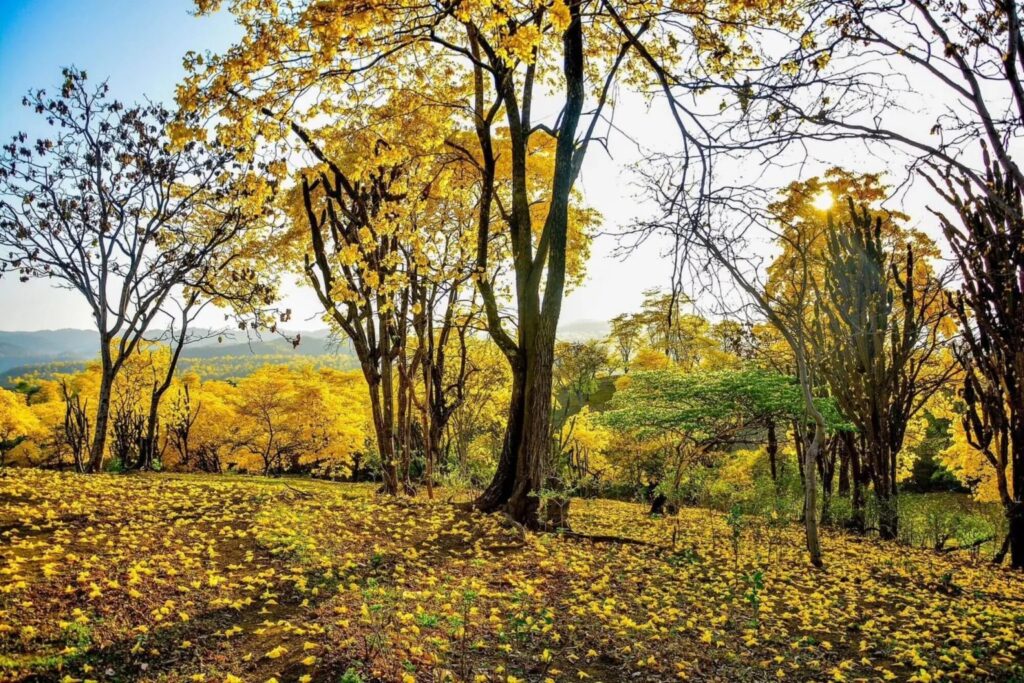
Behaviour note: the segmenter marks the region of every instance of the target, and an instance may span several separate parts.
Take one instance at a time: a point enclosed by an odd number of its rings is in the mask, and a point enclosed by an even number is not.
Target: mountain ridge
[[[279,334],[264,333],[250,336],[240,330],[229,330],[219,334],[209,328],[197,328],[196,331],[211,336],[186,346],[182,353],[183,359],[204,360],[208,359],[271,356],[320,357],[327,356],[354,357],[350,344],[345,340],[336,339],[326,328],[283,331]],[[40,330],[0,330],[0,381],[32,373],[34,369],[50,364],[83,365],[97,356],[99,337],[95,330],[68,327]],[[565,321],[559,327],[559,338],[568,341],[579,341],[607,336],[608,322],[586,319]],[[294,347],[291,340],[297,337],[302,341]]]

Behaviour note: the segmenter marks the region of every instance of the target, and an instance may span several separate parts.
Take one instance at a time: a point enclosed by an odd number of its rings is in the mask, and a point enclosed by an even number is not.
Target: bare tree
[[[0,243],[9,253],[0,256],[2,272],[17,272],[23,280],[41,277],[80,294],[91,310],[100,338],[101,381],[87,470],[98,471],[104,459],[112,385],[126,358],[136,350],[171,294],[206,266],[226,278],[233,266],[218,256],[251,226],[251,197],[260,190],[241,184],[229,188],[222,179],[241,175],[245,170],[231,151],[221,146],[174,138],[189,126],[158,104],[128,106],[108,98],[108,85],[89,86],[85,72],[68,68],[59,95],[51,98],[43,90],[32,91],[23,101],[50,125],[54,136],[30,142],[27,134],[19,132],[0,154]]]
[[[940,190],[957,211],[962,227],[957,226],[943,214],[939,214],[949,243],[958,259],[963,286],[949,301],[961,328],[962,344],[957,351],[964,372],[963,398],[966,405],[963,423],[970,444],[982,453],[995,470],[998,491],[1009,523],[1009,534],[996,558],[1000,563],[1008,547],[1011,554],[1011,566],[1024,569],[1024,341],[1024,217],[1021,186],[1014,177],[1003,174],[1000,163],[992,163],[986,179],[988,188],[987,194],[975,193],[969,180],[963,178],[957,184],[948,175],[946,187]]]
[[[813,330],[810,324],[815,295],[814,291],[812,246],[817,236],[804,231],[784,231],[774,227],[770,213],[756,210],[756,204],[734,207],[731,196],[717,197],[708,194],[709,203],[696,214],[686,200],[685,187],[678,184],[687,172],[673,164],[686,164],[687,159],[669,160],[664,168],[651,170],[646,176],[648,190],[661,208],[659,215],[637,222],[635,227],[638,231],[667,233],[676,240],[676,253],[680,259],[708,277],[725,276],[716,285],[725,305],[737,307],[768,323],[779,332],[791,351],[805,414],[799,423],[809,425],[809,429],[801,429],[805,441],[799,451],[804,475],[804,518],[806,543],[811,563],[817,567],[823,566],[818,530],[818,510],[816,468],[827,434],[826,420],[815,400],[815,389],[820,381],[813,358]],[[784,249],[789,255],[790,288],[784,295],[767,287],[762,263],[751,246],[751,232],[786,242]],[[729,305],[730,290],[737,302]]]

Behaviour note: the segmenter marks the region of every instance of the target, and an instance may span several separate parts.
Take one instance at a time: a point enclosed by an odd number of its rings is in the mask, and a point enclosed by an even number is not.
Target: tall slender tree
[[[956,184],[949,175],[945,187],[936,186],[957,210],[959,226],[944,213],[939,213],[948,242],[956,255],[963,284],[950,298],[950,304],[960,324],[962,343],[958,355],[965,372],[962,395],[965,405],[962,425],[970,445],[981,452],[995,470],[997,487],[1009,524],[1009,534],[997,558],[1000,562],[1009,548],[1013,568],[1024,569],[1024,343],[1024,215],[1021,185],[1014,175],[1003,174],[1001,163],[991,162],[987,176],[988,191],[976,194],[967,178]]]

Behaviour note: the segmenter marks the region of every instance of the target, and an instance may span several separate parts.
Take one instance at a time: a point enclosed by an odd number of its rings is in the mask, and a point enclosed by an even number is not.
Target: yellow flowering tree
[[[700,67],[727,73],[750,51],[739,28],[747,19],[779,14],[779,6],[748,2],[698,2],[683,8],[661,3],[587,3],[580,0],[523,3],[462,1],[449,5],[352,1],[283,3],[236,0],[229,7],[243,31],[243,38],[220,56],[191,55],[186,61],[193,75],[179,88],[179,102],[221,116],[223,140],[248,147],[258,137],[273,145],[298,130],[280,125],[278,116],[294,116],[302,126],[319,119],[336,121],[395,96],[410,94],[446,133],[440,137],[476,168],[480,180],[476,190],[475,265],[490,334],[510,362],[513,383],[505,437],[494,481],[476,503],[483,510],[506,508],[517,521],[538,525],[537,492],[548,447],[553,349],[569,262],[570,205],[574,186],[591,142],[596,138],[617,77],[634,80],[641,62],[629,59],[640,36],[653,35],[642,51],[675,62],[681,44],[709,57]],[[507,330],[491,274],[495,255],[490,249],[500,224],[508,236],[509,272],[517,326]],[[553,139],[553,161],[546,175],[530,178],[527,169],[538,140]],[[548,94],[558,116],[544,121],[533,112],[536,101]],[[501,163],[509,163],[507,202],[498,191]],[[221,2],[198,0],[199,11],[212,12]],[[543,194],[543,210],[531,203],[531,187]],[[667,13],[675,21],[659,23]]]

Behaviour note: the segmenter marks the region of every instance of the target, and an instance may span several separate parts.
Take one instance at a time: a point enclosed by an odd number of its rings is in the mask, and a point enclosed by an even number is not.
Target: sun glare
[[[813,206],[817,209],[823,211],[829,210],[833,205],[833,195],[827,190],[822,190],[813,200]]]

